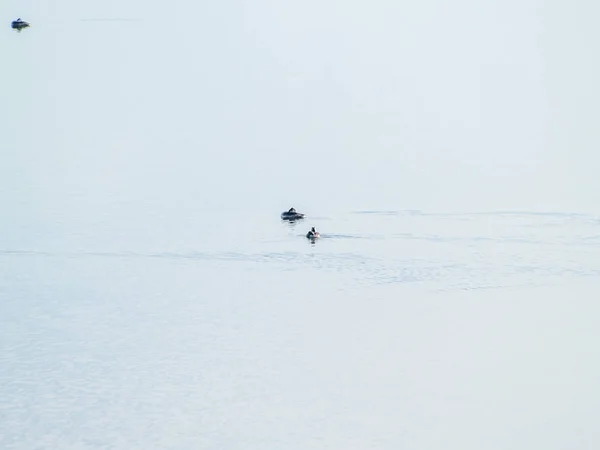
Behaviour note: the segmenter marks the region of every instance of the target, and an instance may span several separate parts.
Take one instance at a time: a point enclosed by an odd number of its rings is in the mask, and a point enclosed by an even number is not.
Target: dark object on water
[[[309,239],[315,239],[320,237],[320,233],[316,231],[316,230],[313,226],[310,231],[307,233],[306,237]]]
[[[19,32],[23,29],[31,26],[30,25],[29,23],[24,21],[19,18],[18,19],[12,22],[11,24],[11,28],[15,29]]]
[[[304,218],[304,214],[300,213],[299,213],[294,209],[296,208],[290,208],[290,210],[286,211],[281,214],[281,219],[283,220],[287,220],[292,221],[299,220]]]

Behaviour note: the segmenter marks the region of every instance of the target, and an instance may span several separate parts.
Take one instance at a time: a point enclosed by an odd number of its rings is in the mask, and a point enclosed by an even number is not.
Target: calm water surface
[[[1,447],[7,449],[290,448],[419,449],[594,448],[600,438],[594,425],[600,396],[596,387],[600,364],[595,347],[600,238],[598,219],[589,215],[520,213],[436,214],[413,211],[349,211],[331,215],[308,214],[307,220],[293,224],[281,222],[276,211],[271,214],[256,213],[239,222],[228,212],[190,219],[192,225],[160,220],[142,227],[126,222],[82,223],[70,237],[37,233],[41,245],[15,245],[14,240],[3,239],[0,257],[0,347]],[[314,224],[324,237],[312,245],[303,235]],[[13,237],[36,232],[15,229]]]

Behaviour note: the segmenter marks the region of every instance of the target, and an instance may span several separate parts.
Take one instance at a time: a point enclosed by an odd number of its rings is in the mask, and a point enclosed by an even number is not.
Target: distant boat
[[[11,28],[15,29],[19,32],[23,29],[31,26],[30,25],[29,23],[24,21],[19,18],[18,19],[12,22],[11,24]]]

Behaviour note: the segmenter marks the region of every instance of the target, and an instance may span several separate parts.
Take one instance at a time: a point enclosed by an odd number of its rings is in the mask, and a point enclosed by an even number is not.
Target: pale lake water
[[[0,241],[0,449],[43,449],[596,449],[600,442],[597,420],[600,402],[598,341],[600,221],[586,214],[505,212],[439,214],[416,211],[347,211],[329,215],[310,214],[296,225],[282,222],[278,212],[247,214],[241,222],[230,211],[177,223],[177,219],[139,226],[114,219],[80,224],[68,239],[16,223]],[[313,224],[323,235],[314,245],[303,236]]]

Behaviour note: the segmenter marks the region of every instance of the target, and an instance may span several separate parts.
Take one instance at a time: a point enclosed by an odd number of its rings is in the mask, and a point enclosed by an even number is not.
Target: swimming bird
[[[309,239],[315,239],[320,237],[320,233],[316,231],[315,227],[312,227],[310,231],[307,233],[306,237]]]
[[[292,221],[299,220],[304,218],[304,214],[300,213],[298,213],[293,207],[288,210],[289,211],[284,211],[281,215],[281,219],[283,220],[287,220]]]

